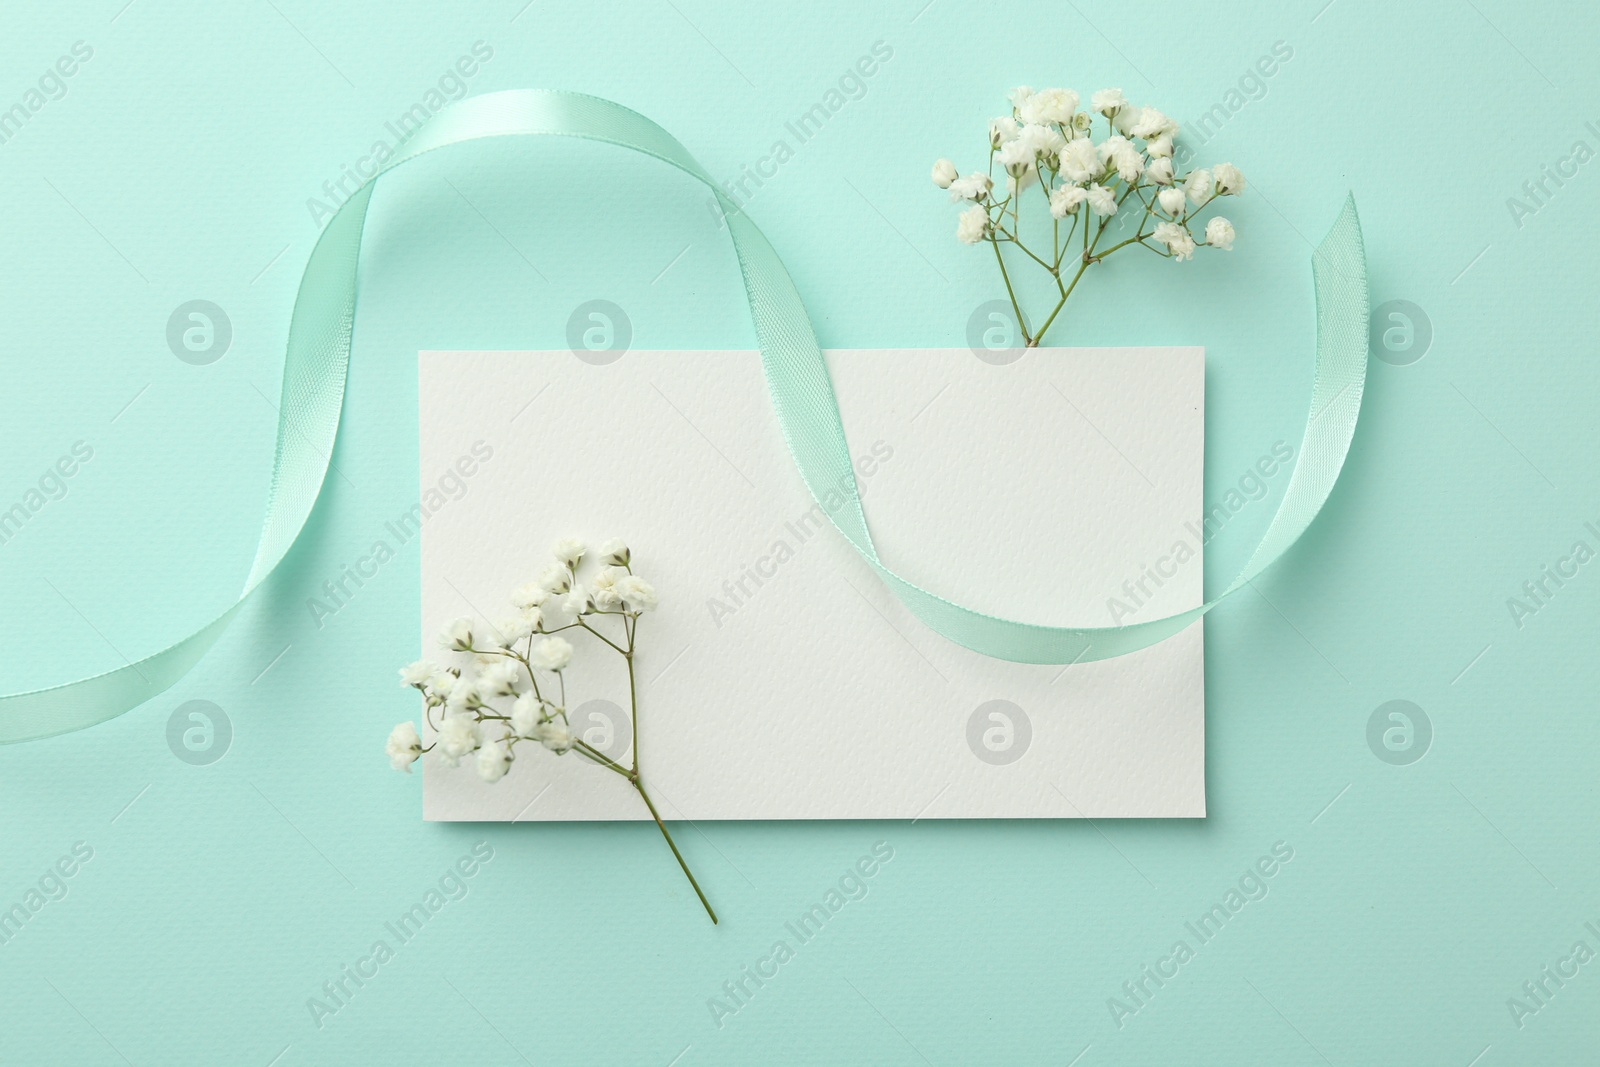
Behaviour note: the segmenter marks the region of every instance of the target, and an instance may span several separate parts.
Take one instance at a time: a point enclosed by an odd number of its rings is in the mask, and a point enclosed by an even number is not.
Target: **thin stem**
[[[991,234],[990,242],[994,250],[1019,328],[1027,347],[1032,347],[1035,342],[1029,337],[1022,313],[1014,292],[1002,257],[996,241]]]
[[[576,623],[597,637],[615,650],[620,654],[627,655],[626,651],[594,628],[589,626],[580,617]]]
[[[1035,346],[1055,319],[1066,302],[1071,293],[1089,265],[1095,260],[1085,259],[1074,276],[1071,282],[1065,289],[1055,307],[1040,329],[1036,339],[1030,346]]]
[[[636,776],[631,780],[634,787],[644,801],[684,874],[696,893],[714,925],[718,923],[717,916],[687,865],[640,780]]]
[[[612,770],[632,782],[633,774],[627,769],[616,763],[582,740],[575,737],[574,742],[574,749],[583,755],[600,765]]]

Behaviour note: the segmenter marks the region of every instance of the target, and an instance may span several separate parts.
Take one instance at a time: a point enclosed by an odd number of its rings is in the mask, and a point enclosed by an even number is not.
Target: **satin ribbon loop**
[[[184,676],[225,630],[245,601],[276,568],[302,532],[325,480],[342,413],[356,309],[358,262],[372,191],[382,175],[428,152],[484,138],[512,136],[571,137],[602,142],[657,158],[707,185],[722,206],[745,286],[771,397],[787,445],[804,480],[819,502],[838,486],[854,486],[853,469],[827,367],[796,287],[765,236],[678,141],[651,120],[613,102],[581,94],[543,90],[513,90],[468,98],[434,115],[381,170],[336,210],[313,248],[298,290],[290,324],[268,507],[253,563],[237,602],[204,627],[159,652],[115,670],[49,688],[0,697],[0,743],[12,743],[80,730],[123,713],[166,690]],[[991,616],[958,605],[901,578],[879,560],[859,498],[825,512],[907,609],[942,636],[985,655],[1018,662],[1069,663],[1108,658],[1149,646],[1182,629],[1250,581],[1288,550],[1320,511],[1343,466],[1356,425],[1367,368],[1368,305],[1364,253],[1353,198],[1349,200],[1313,259],[1317,307],[1317,356],[1310,417],[1284,498],[1248,565],[1220,596],[1184,613],[1121,627],[1082,628],[1033,625]]]

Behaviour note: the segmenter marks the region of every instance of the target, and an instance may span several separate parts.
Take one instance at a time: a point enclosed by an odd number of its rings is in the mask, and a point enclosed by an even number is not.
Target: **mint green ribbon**
[[[256,556],[238,601],[206,626],[164,650],[104,674],[44,689],[0,697],[0,743],[18,742],[80,730],[119,715],[163,692],[183,677],[221,635],[250,594],[275,570],[303,529],[325,479],[342,411],[357,296],[357,268],[370,199],[378,176],[430,151],[478,139],[505,136],[565,136],[604,142],[655,157],[702,181],[721,201],[742,273],[771,396],[789,450],[815,499],[856,484],[829,373],[797,290],[773,247],[697,161],[660,126],[612,101],[566,92],[518,89],[466,99],[436,115],[332,216],[311,253],[292,311],[269,499]],[[1021,663],[1072,663],[1109,658],[1147,647],[1181,630],[1259,575],[1296,541],[1321,509],[1344,463],[1358,416],[1367,367],[1368,304],[1364,251],[1353,198],[1312,257],[1317,306],[1317,355],[1310,416],[1290,483],[1262,541],[1238,577],[1218,597],[1180,614],[1120,627],[1078,628],[1033,625],[990,616],[949,601],[898,576],[879,558],[858,498],[830,512],[834,523],[908,609],[936,632],[981,654]]]

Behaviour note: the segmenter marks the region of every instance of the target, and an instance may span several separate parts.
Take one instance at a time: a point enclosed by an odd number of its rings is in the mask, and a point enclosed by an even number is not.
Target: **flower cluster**
[[[1156,108],[1130,105],[1119,88],[1094,92],[1087,110],[1079,110],[1080,96],[1070,88],[1035,91],[1025,85],[1010,92],[1011,112],[989,122],[989,167],[963,176],[949,159],[938,159],[930,173],[935,186],[949,190],[952,201],[969,204],[958,216],[957,238],[967,244],[991,243],[1027,345],[1034,346],[1058,314],[1085,269],[1124,247],[1140,246],[1179,262],[1189,260],[1200,245],[1230,251],[1236,234],[1232,222],[1218,215],[1207,220],[1198,240],[1191,227],[1199,225],[1198,216],[1218,198],[1238,194],[1246,187],[1243,175],[1230,163],[1178,173],[1174,155],[1179,126]],[[1050,273],[1059,298],[1036,335],[1029,335],[1001,247],[1009,244]],[[1038,186],[1041,216],[1049,216],[1051,251],[1034,251],[1021,239],[1020,208],[1030,187]],[[1125,229],[1131,216],[1134,234],[1103,249],[1100,242],[1114,221]],[[1096,114],[1104,120],[1104,136],[1095,140]],[[996,193],[996,178],[1003,175],[1003,193]]]
[[[603,566],[587,587],[578,580],[577,568],[588,552],[584,543],[566,538],[553,546],[554,561],[532,582],[517,587],[510,596],[515,613],[490,627],[464,617],[445,624],[438,639],[443,651],[471,658],[445,667],[421,659],[399,670],[402,684],[420,692],[426,717],[436,736],[433,744],[424,750],[415,725],[410,720],[394,727],[386,749],[393,767],[407,772],[424,751],[436,750],[440,761],[451,768],[475,753],[476,771],[487,782],[499,781],[508,771],[519,743],[535,743],[559,755],[576,749],[598,762],[605,759],[570,732],[564,672],[573,659],[574,647],[560,632],[583,629],[631,659],[638,616],[657,607],[657,594],[649,582],[632,572],[630,551],[620,539],[604,543],[597,551]],[[596,629],[602,614],[621,618],[623,635],[615,642]]]
[[[401,722],[389,734],[385,750],[393,768],[407,772],[425,752],[434,752],[439,762],[452,768],[472,756],[478,776],[490,783],[503,779],[518,756],[518,745],[540,746],[559,756],[573,752],[623,777],[640,796],[714,924],[717,919],[650,798],[640,774],[635,659],[640,618],[659,606],[655,587],[634,572],[632,553],[622,540],[607,541],[592,552],[581,540],[566,538],[552,546],[553,561],[535,579],[512,590],[510,598],[514,613],[491,627],[463,617],[445,624],[438,637],[441,649],[454,658],[443,666],[422,659],[399,669],[401,684],[419,692],[434,741],[425,747],[414,721]],[[622,656],[627,668],[633,747],[628,766],[615,761],[571,732],[566,676],[576,649],[562,634],[569,631]],[[601,567],[586,584],[578,577],[581,563],[596,557]]]

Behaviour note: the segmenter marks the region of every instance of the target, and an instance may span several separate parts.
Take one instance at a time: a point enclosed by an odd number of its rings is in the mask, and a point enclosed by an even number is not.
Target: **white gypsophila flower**
[[[596,607],[603,611],[614,611],[622,607],[622,600],[615,587],[617,581],[629,573],[621,567],[613,566],[604,569],[596,574],[590,583],[590,591]]]
[[[1073,115],[1071,126],[1072,130],[1080,133],[1088,131],[1092,125],[1092,118],[1087,112],[1078,112]]]
[[[1023,85],[1014,88],[1007,93],[1007,97],[1013,108],[1018,110],[1034,94],[1034,90],[1029,86]]]
[[[568,727],[558,720],[552,720],[538,725],[535,730],[536,739],[548,749],[559,754],[565,753],[573,747],[575,740]]]
[[[552,548],[552,553],[558,561],[570,568],[576,566],[585,553],[586,547],[581,540],[574,538],[564,538],[555,542]]]
[[[1091,99],[1091,105],[1094,111],[1108,117],[1127,105],[1123,92],[1120,88],[1108,88],[1093,93]]]
[[[1170,158],[1173,153],[1173,139],[1171,134],[1164,134],[1147,142],[1145,151],[1151,159],[1162,158]]]
[[[1228,162],[1216,165],[1212,170],[1216,185],[1218,195],[1236,195],[1246,189],[1246,181],[1239,169]]]
[[[550,591],[538,581],[525,583],[516,588],[511,595],[511,603],[516,607],[526,612],[530,609],[535,609],[544,603],[550,595]]]
[[[978,201],[986,197],[992,189],[992,180],[985,174],[975,172],[967,177],[950,183],[951,201],[968,200]]]
[[[559,637],[548,637],[535,645],[529,658],[530,662],[535,668],[558,672],[564,669],[572,660],[573,648],[569,642]]]
[[[461,758],[478,748],[480,741],[480,729],[478,721],[472,716],[464,714],[452,714],[446,716],[440,727],[435,749],[445,766],[456,767]]]
[[[520,678],[519,664],[512,659],[500,658],[479,670],[476,681],[479,690],[490,695],[505,696],[514,695],[517,691]]]
[[[960,213],[958,220],[957,236],[959,241],[966,244],[975,244],[985,239],[988,233],[990,222],[987,210],[981,206],[975,205]]]
[[[1020,126],[1012,116],[1001,116],[990,121],[990,139],[992,147],[997,149],[1004,144],[1014,139],[1020,133]]]
[[[615,584],[615,591],[621,598],[626,609],[635,612],[641,612],[655,609],[659,602],[658,596],[653,586],[641,577],[629,574],[617,580]]]
[[[503,778],[509,768],[512,757],[510,748],[505,739],[493,741],[479,749],[476,761],[476,769],[479,776],[483,781],[491,783],[496,782]]]
[[[575,583],[569,591],[557,600],[557,606],[562,612],[575,617],[585,614],[592,609],[593,603],[583,583]]]
[[[1049,208],[1053,217],[1059,219],[1070,213],[1074,213],[1087,197],[1087,193],[1082,187],[1075,185],[1063,185],[1056,188],[1050,195]]]
[[[1175,222],[1162,222],[1157,225],[1153,234],[1155,239],[1165,245],[1174,258],[1181,261],[1190,259],[1195,248],[1195,242],[1185,227]]]
[[[1064,147],[1066,140],[1054,126],[1039,124],[1029,124],[1022,129],[1017,141],[1028,146],[1036,159],[1054,155]]]
[[[464,711],[479,707],[482,703],[478,685],[474,680],[458,679],[451,689],[445,700],[447,709],[454,711]]]
[[[442,628],[439,637],[439,643],[446,651],[468,651],[473,643],[472,624],[470,618],[462,617],[451,621]]]
[[[436,671],[428,680],[426,684],[426,692],[430,699],[437,698],[437,702],[443,703],[450,695],[460,680],[457,675],[449,671]]]
[[[616,567],[625,567],[631,562],[631,551],[621,538],[612,538],[600,545],[597,551],[602,563]],[[950,180],[941,187],[946,187],[955,180],[956,174],[953,165],[950,165]]]
[[[1124,137],[1120,135],[1111,135],[1095,149],[1102,165],[1114,165],[1124,182],[1132,183],[1142,171],[1144,163],[1143,155]]]
[[[1174,169],[1171,158],[1152,158],[1147,167],[1145,173],[1152,182],[1159,185],[1171,185],[1174,179]]]
[[[415,726],[410,720],[396,725],[388,737],[385,750],[393,769],[409,773],[410,767],[421,755],[421,741]]]
[[[1181,217],[1184,213],[1186,202],[1185,192],[1180,188],[1170,187],[1162,190],[1157,194],[1157,200],[1161,209],[1174,218]]]
[[[1096,183],[1090,186],[1087,193],[1087,202],[1091,210],[1096,214],[1102,216],[1109,216],[1114,215],[1118,207],[1115,195],[1110,189]]]
[[[1069,143],[1059,152],[1060,172],[1069,181],[1082,183],[1098,176],[1104,171],[1104,166],[1093,142],[1086,137]]]
[[[420,659],[400,669],[399,674],[403,686],[419,686],[424,684],[438,669],[435,665],[426,660]]]
[[[510,721],[512,729],[517,735],[531,738],[535,737],[535,730],[542,716],[542,703],[532,691],[521,694],[514,702]]]
[[[1211,199],[1213,194],[1213,179],[1212,174],[1209,170],[1202,168],[1194,171],[1189,175],[1184,184],[1185,191],[1190,201],[1196,205],[1202,205]]]
[[[1119,177],[1126,183],[1133,183],[1143,171],[1145,161],[1143,155],[1135,148],[1131,144],[1127,144],[1114,153],[1111,160],[1117,170]]]
[[[1069,123],[1079,103],[1079,96],[1073,89],[1051,88],[1032,94],[1017,105],[1019,117],[1026,123]]]
[[[538,580],[541,587],[549,593],[554,594],[563,594],[570,588],[571,574],[566,568],[555,564],[549,564],[541,571]]]
[[[1144,139],[1151,139],[1166,135],[1175,135],[1178,131],[1178,125],[1166,115],[1154,108],[1146,107],[1141,110],[1139,120],[1132,126],[1131,135]]]
[[[1145,108],[1125,104],[1112,118],[1113,128],[1125,135],[1131,135],[1133,130],[1140,122]]]
[[[1207,244],[1225,251],[1231,251],[1235,235],[1235,229],[1229,220],[1223,217],[1218,216],[1208,220],[1205,231],[1205,240]]]
[[[504,643],[503,647],[509,647],[532,633],[536,627],[536,621],[540,616],[539,609],[534,608],[503,620],[495,627]]]
[[[999,161],[1011,176],[1016,176],[1035,165],[1037,156],[1031,144],[1019,137],[1008,142],[1000,147],[997,157]]]
[[[934,163],[931,170],[931,177],[934,184],[941,189],[947,189],[958,176],[958,172],[954,164],[950,160],[941,158]]]

